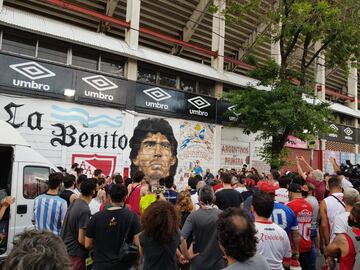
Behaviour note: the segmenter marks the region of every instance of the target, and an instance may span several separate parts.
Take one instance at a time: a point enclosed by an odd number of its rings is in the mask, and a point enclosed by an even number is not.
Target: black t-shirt
[[[224,210],[230,207],[240,207],[240,205],[243,201],[243,199],[240,193],[240,192],[237,191],[233,189],[223,189],[219,191],[218,190],[215,194],[216,198],[215,204],[220,208],[218,209]]]
[[[126,233],[129,227],[129,231],[126,242],[131,244],[133,241],[133,237],[140,232],[140,224],[138,216],[134,213],[125,208],[120,209],[100,211],[93,216],[90,221],[86,232],[86,236],[93,239],[94,243],[94,269],[99,270],[116,270],[129,269],[127,268],[122,268],[122,265],[118,261],[118,255]]]
[[[174,236],[171,241],[165,244],[161,244],[148,237],[145,233],[141,233],[140,237],[140,243],[143,249],[144,257],[144,265],[143,270],[177,270],[176,253],[177,248],[180,243],[180,230]]]
[[[74,195],[73,191],[69,190],[65,189],[67,190],[62,190],[64,191],[60,192],[59,196],[65,200],[66,200],[68,208],[70,205],[70,198],[73,193]]]
[[[252,196],[254,192],[252,191],[254,190],[248,190],[241,193],[241,194],[243,198],[244,202],[248,197]]]
[[[182,228],[187,218],[190,214],[192,212],[183,212],[179,213],[181,214],[181,224],[180,229]]]
[[[71,256],[86,257],[87,253],[85,247],[80,244],[78,240],[79,229],[86,229],[89,222],[91,213],[88,204],[84,200],[80,199],[76,199],[70,206],[67,211],[63,224],[61,231],[61,236],[66,246],[69,255]]]

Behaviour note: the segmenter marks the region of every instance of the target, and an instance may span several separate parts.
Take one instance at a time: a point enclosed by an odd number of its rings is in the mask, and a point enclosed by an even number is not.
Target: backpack
[[[354,244],[355,252],[355,262],[353,268],[354,269],[360,269],[360,236],[355,235],[353,231],[351,229],[348,233],[348,234],[352,240],[353,244]]]

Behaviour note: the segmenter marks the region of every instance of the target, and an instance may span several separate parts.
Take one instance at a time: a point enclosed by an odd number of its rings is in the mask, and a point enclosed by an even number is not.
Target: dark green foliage
[[[248,87],[242,91],[234,91],[224,98],[236,106],[236,112],[239,116],[236,124],[243,127],[246,134],[259,133],[258,138],[266,141],[262,152],[264,159],[270,163],[271,167],[278,168],[283,165],[283,159],[287,156],[284,147],[289,134],[304,140],[311,139],[318,135],[329,131],[327,122],[333,119],[328,104],[320,102],[315,98],[315,83],[313,73],[309,68],[319,56],[326,59],[326,68],[340,67],[348,72],[349,63],[354,66],[360,63],[360,0],[273,0],[265,9],[263,1],[257,0],[240,1],[236,0],[226,0],[225,18],[231,23],[238,22],[244,19],[244,14],[250,12],[257,13],[261,19],[260,23],[264,23],[272,27],[265,27],[266,31],[271,29],[272,43],[279,42],[281,61],[280,65],[269,59],[265,65],[259,66],[256,61],[252,64],[256,67],[248,75],[259,80],[259,86],[266,87],[269,91],[259,90],[254,87]],[[295,68],[290,68],[295,59],[301,64]],[[244,60],[248,61],[255,57],[245,55]],[[247,48],[247,52],[252,52],[251,48]],[[216,12],[216,6],[212,10]],[[310,97],[307,102],[306,97]]]
[[[307,102],[304,98],[304,88],[288,83],[277,83],[272,85],[272,91],[259,90],[249,87],[242,91],[234,91],[229,93],[226,97],[231,103],[236,105],[237,125],[241,125],[244,129],[244,133],[248,134],[253,133],[259,133],[258,138],[267,142],[264,146],[263,153],[264,160],[270,163],[273,168],[278,168],[283,164],[282,159],[286,156],[282,149],[289,135],[293,135],[301,139],[306,140],[311,136],[320,134],[328,131],[328,126],[326,123],[331,117],[331,113],[327,103],[322,103],[315,105]],[[303,132],[307,129],[307,133]]]

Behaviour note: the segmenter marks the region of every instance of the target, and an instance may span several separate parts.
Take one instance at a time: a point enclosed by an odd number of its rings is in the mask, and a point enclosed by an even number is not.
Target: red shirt
[[[326,185],[325,181],[318,181],[312,178],[308,177],[307,177],[305,181],[314,185],[315,187],[315,189],[314,194],[318,201],[320,203],[324,198],[325,193],[326,189]]]
[[[299,247],[299,253],[311,251],[312,243],[310,236],[311,234],[312,210],[313,211],[311,204],[307,202],[305,198],[296,198],[288,203],[287,206],[291,208],[294,212],[297,218],[299,229],[299,233],[301,236]]]
[[[218,184],[214,186],[213,187],[214,192],[215,192],[220,189],[223,188],[223,184],[221,183]]]
[[[349,249],[349,251],[347,255],[341,257],[340,262],[339,270],[352,270],[355,262],[355,258],[356,254],[355,248],[352,239],[346,234],[344,234],[348,243]],[[360,229],[353,229],[353,231],[356,236],[360,236]]]
[[[141,184],[138,184],[138,185],[132,188],[126,201],[127,204],[132,211],[139,215],[140,215],[140,200]]]

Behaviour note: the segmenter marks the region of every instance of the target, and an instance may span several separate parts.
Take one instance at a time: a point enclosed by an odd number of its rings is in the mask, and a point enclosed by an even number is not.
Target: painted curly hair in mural
[[[175,175],[178,162],[177,157],[177,150],[178,144],[173,132],[174,131],[167,120],[159,118],[147,118],[139,121],[137,126],[134,130],[134,134],[130,140],[130,146],[131,150],[130,154],[131,166],[131,178],[138,171],[144,172],[146,178],[153,184],[157,184],[160,178],[168,176],[173,176]]]

